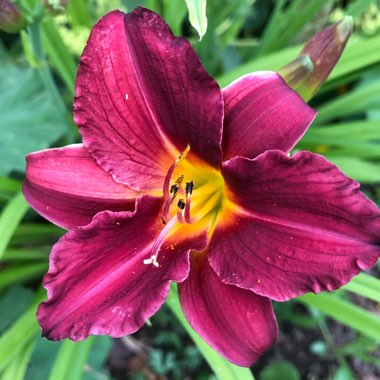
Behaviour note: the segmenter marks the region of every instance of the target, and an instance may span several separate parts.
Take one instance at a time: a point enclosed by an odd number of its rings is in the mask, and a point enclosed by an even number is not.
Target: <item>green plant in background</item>
[[[29,25],[20,35],[2,35],[0,77],[0,108],[2,116],[0,122],[0,200],[2,208],[0,219],[0,254],[1,258],[0,293],[1,310],[8,310],[0,315],[0,374],[5,379],[108,378],[102,364],[110,346],[109,338],[95,337],[78,344],[67,342],[56,344],[47,342],[38,337],[39,329],[34,316],[36,305],[45,296],[40,291],[32,292],[46,270],[49,248],[64,231],[40,221],[28,208],[20,193],[24,153],[54,145],[62,145],[77,139],[71,116],[71,107],[77,60],[92,25],[101,15],[114,8],[132,10],[138,2],[126,1],[101,2],[71,1],[66,9],[59,5],[53,15],[37,1],[16,1]],[[278,1],[273,9],[266,9],[266,2],[252,1],[214,1],[208,0],[207,8],[191,9],[192,23],[199,33],[193,33],[186,16],[186,6],[198,6],[198,2],[179,2],[177,7],[170,1],[146,1],[141,4],[162,14],[176,33],[189,35],[208,70],[217,77],[222,88],[245,73],[262,69],[279,70],[294,59],[302,49],[300,43],[322,28],[331,14],[331,20],[346,14],[352,15],[359,31],[351,38],[341,60],[311,103],[319,112],[316,122],[296,148],[310,150],[322,154],[340,166],[346,174],[364,183],[366,192],[376,201],[380,199],[379,132],[380,85],[378,78],[380,36],[375,30],[369,37],[365,32],[366,13],[375,14],[374,5],[364,1],[353,1],[344,9],[339,9],[334,2],[294,1],[289,5],[284,1]],[[380,303],[380,281],[371,274],[362,274],[334,294],[308,295],[299,298],[298,302],[306,306],[322,332],[328,347],[332,347],[325,324],[326,315],[358,332],[356,340],[351,344],[333,348],[339,364],[335,376],[353,377],[347,359],[354,354],[366,363],[378,364],[370,354],[379,339],[380,322],[373,312],[356,305],[352,299],[353,293]],[[218,378],[233,379],[253,378],[250,372],[227,363],[201,341],[183,321],[184,325]],[[310,320],[293,310],[287,317],[286,307],[279,303],[277,313],[292,321]],[[259,378],[270,379],[285,371],[282,363],[259,374]],[[167,304],[179,319],[183,319],[175,294],[171,293]],[[289,378],[297,378],[297,370],[289,368]],[[168,359],[163,370],[169,371],[172,365]],[[259,23],[265,31],[261,34],[255,28]],[[310,61],[302,62],[307,71]],[[41,362],[41,355],[47,359]]]

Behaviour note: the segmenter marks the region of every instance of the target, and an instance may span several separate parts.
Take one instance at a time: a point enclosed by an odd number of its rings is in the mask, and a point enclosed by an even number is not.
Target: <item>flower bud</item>
[[[4,31],[8,33],[17,33],[21,31],[26,25],[26,21],[19,9],[16,5],[9,0],[0,0],[0,30]]]
[[[319,89],[325,81],[339,59],[352,32],[353,21],[351,16],[346,16],[339,22],[319,32],[308,41],[296,59],[280,69],[279,72],[288,84],[302,96],[305,101],[309,100]]]

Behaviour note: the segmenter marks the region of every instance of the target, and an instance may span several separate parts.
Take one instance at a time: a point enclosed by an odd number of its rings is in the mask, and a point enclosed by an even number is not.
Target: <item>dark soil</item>
[[[107,366],[115,380],[140,379],[154,380],[169,379],[208,379],[211,373],[207,365],[199,355],[199,364],[192,368],[186,364],[186,354],[184,350],[187,347],[192,347],[192,343],[180,326],[176,324],[168,310],[164,309],[153,320],[152,327],[145,327],[132,337],[115,340],[108,361]],[[312,346],[318,342],[324,343],[325,339],[318,324],[311,328],[297,326],[294,322],[284,321],[279,318],[280,332],[277,343],[266,353],[252,369],[256,379],[260,380],[260,371],[268,365],[280,360],[285,360],[293,363],[300,373],[302,380],[327,380],[334,379],[334,375],[339,367],[339,348],[353,342],[357,341],[359,335],[350,329],[332,320],[323,320],[328,331],[331,340],[324,352],[315,352]],[[348,365],[357,380],[380,380],[380,370],[377,366],[359,358],[357,352],[352,355],[341,356]],[[157,371],[157,365],[152,365],[152,351],[162,353],[164,359],[171,355],[175,355],[174,366],[176,370],[161,368]],[[375,310],[376,304],[364,298],[358,297],[354,301],[361,306],[371,310]],[[297,303],[293,304],[297,312],[307,314],[307,309]],[[369,354],[373,357],[380,359],[380,347]],[[176,335],[181,345],[171,339]],[[361,348],[360,344],[358,349],[360,354]],[[347,380],[342,377],[338,380]]]

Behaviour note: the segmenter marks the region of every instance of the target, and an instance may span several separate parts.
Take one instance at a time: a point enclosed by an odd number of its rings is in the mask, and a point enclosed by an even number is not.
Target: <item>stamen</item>
[[[174,197],[175,195],[178,191],[179,190],[179,186],[177,184],[173,184],[170,188],[170,193],[173,194]]]
[[[180,224],[184,224],[183,215],[183,210],[179,209],[178,209],[177,213],[177,217],[178,221]]]
[[[148,264],[152,264],[156,267],[160,266],[159,265],[157,261],[158,254],[161,247],[163,243],[165,238],[170,231],[177,222],[178,222],[177,215],[176,215],[169,221],[161,231],[159,235],[153,245],[150,258],[144,260],[143,263],[147,265]]]
[[[178,187],[181,187],[182,181],[183,183],[184,176],[182,173],[175,182],[176,185],[178,185]]]
[[[184,216],[186,223],[192,223],[191,219],[190,210],[191,202],[190,198],[190,193],[187,193],[186,198],[186,203],[185,207]]]
[[[191,200],[190,200],[192,192],[194,187],[194,183],[192,179],[191,181],[186,183],[186,202],[184,215],[186,223],[191,223],[191,217],[190,212]]]
[[[174,185],[170,186],[170,181],[173,173],[176,167],[180,165],[180,164],[187,156],[190,150],[190,144],[188,144],[184,151],[180,155],[170,167],[166,175],[163,186],[163,191],[164,203],[162,208],[164,221],[168,218],[170,205],[172,201],[176,196],[178,191],[181,191],[181,184],[184,178],[183,174],[177,179]],[[172,194],[172,197],[169,195]]]
[[[184,210],[185,206],[185,203],[183,199],[180,199],[177,204],[177,205],[180,210]]]
[[[162,209],[163,214],[162,219],[166,221],[167,218],[168,220],[169,214],[169,210],[172,200],[173,199],[167,199],[164,203]]]
[[[184,151],[183,151],[175,161],[170,167],[166,175],[163,186],[163,191],[164,199],[167,199],[169,196],[169,188],[170,180],[174,170],[187,156],[190,150],[190,144],[188,144]]]
[[[190,182],[186,182],[186,195],[191,195],[194,187],[194,183],[192,179]]]

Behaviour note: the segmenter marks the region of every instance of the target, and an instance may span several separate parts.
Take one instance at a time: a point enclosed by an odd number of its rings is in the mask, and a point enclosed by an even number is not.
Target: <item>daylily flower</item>
[[[134,12],[126,14],[115,10],[102,18],[93,29],[79,64],[74,105],[74,117],[83,138],[83,144],[37,152],[28,156],[24,193],[31,206],[52,222],[70,230],[54,247],[51,253],[49,271],[43,280],[49,299],[40,305],[37,315],[45,337],[54,340],[69,338],[78,342],[91,334],[105,334],[120,337],[137,331],[165,302],[171,281],[178,283],[180,301],[185,315],[194,329],[214,348],[231,361],[242,366],[250,366],[277,338],[277,326],[270,300],[284,301],[305,293],[336,289],[346,283],[361,270],[371,267],[379,257],[380,213],[376,206],[358,190],[358,185],[321,156],[306,152],[288,155],[317,114],[275,72],[258,72],[242,77],[222,91],[204,69],[189,42],[173,35],[159,15],[138,7]]]

